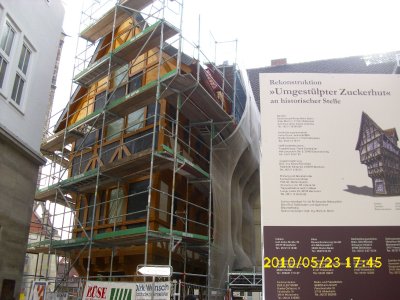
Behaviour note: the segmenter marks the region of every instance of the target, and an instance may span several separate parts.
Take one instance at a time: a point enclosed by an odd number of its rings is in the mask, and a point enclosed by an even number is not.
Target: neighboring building
[[[48,276],[54,282],[57,275],[57,271],[56,256],[51,254],[43,253],[27,253],[25,258],[24,277],[20,295],[20,300],[24,294],[24,299],[28,299],[28,297],[31,287],[33,281]],[[46,209],[44,203],[36,203],[32,213],[31,222],[29,232],[28,243],[39,243],[46,239],[52,238],[56,240],[61,239],[56,230],[54,230],[50,220],[51,218],[50,212]],[[37,207],[40,206],[40,209]]]
[[[39,166],[45,162],[39,150],[48,102],[54,68],[61,35],[64,10],[60,0],[51,0],[21,1],[8,1],[0,0],[0,191],[0,299],[18,298],[24,266],[26,248],[38,170]]]
[[[394,51],[385,53],[360,56],[354,56],[350,57],[321,60],[308,62],[289,64],[286,63],[286,59],[273,60],[270,67],[265,67],[249,69],[247,70],[251,85],[258,108],[260,108],[260,96],[259,73],[327,73],[362,74],[390,74],[394,73],[399,74],[400,68],[399,59],[400,51]]]
[[[367,165],[368,171],[368,176],[372,179],[373,189],[373,193],[376,195],[400,195],[400,150],[397,144],[398,138],[396,130],[393,128],[385,130],[381,129],[364,111],[362,114],[359,135],[356,147],[360,154],[360,159],[361,163]]]

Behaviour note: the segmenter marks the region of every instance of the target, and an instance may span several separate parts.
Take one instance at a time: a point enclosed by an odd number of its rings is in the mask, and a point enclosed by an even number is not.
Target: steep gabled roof
[[[359,150],[361,146],[362,136],[362,134],[366,125],[372,123],[374,127],[378,129],[381,133],[382,134],[384,134],[384,132],[365,112],[362,112],[362,114],[359,132],[358,138],[355,150]]]
[[[398,140],[398,137],[397,132],[395,128],[391,128],[386,130],[384,130],[378,125],[377,125],[375,121],[373,121],[369,115],[364,112],[362,112],[362,114],[360,126],[358,139],[356,147],[356,150],[359,150],[361,146],[362,136],[364,129],[367,124],[372,124],[381,134],[386,136],[387,137],[396,145]],[[390,139],[394,137],[396,141],[393,141],[393,139]]]

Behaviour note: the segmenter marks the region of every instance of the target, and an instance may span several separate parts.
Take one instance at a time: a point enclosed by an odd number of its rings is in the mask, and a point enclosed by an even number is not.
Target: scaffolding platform
[[[180,164],[178,168],[179,169],[177,173],[178,173],[190,179],[197,178],[210,178],[209,174],[205,171],[199,166],[188,159],[179,153],[178,152],[176,156],[179,164]],[[167,158],[173,160],[174,155],[174,151],[169,147],[163,144],[162,147],[163,150],[157,155],[163,157],[167,156]]]
[[[80,192],[84,191],[89,190],[92,188],[94,188],[97,181],[97,173],[99,172],[98,168],[95,168],[88,171],[72,177],[66,179],[61,182],[60,181],[60,186],[63,190],[70,191],[76,191]],[[99,177],[99,185],[101,184],[105,184],[108,178],[109,177],[105,176],[100,172]]]
[[[47,152],[42,150],[41,153],[42,151],[43,156],[52,161],[60,165],[65,169],[69,167],[70,162],[66,157],[68,156],[64,154],[63,157],[60,153],[56,154],[58,153]],[[65,148],[64,147],[64,152],[68,152],[69,151]]]
[[[92,242],[93,247],[98,248],[109,248],[110,246],[127,247],[141,245],[143,244],[147,231],[146,226],[140,226],[140,227],[107,232],[95,234],[93,237]],[[49,239],[38,242],[29,243],[27,247],[29,253],[46,253],[50,250],[54,254],[54,250],[59,251],[68,251],[81,248],[89,242],[88,237],[81,237],[62,240],[53,240],[51,244]],[[208,242],[207,236],[174,230],[171,235],[177,239],[181,239],[188,243],[195,245],[200,245]],[[158,231],[148,231],[149,237],[149,241],[152,242],[162,239],[170,239],[170,232],[168,228],[160,227]]]
[[[33,254],[46,253],[49,251],[50,240],[48,239],[43,240],[38,242],[28,243],[27,248],[27,253]]]
[[[40,150],[46,154],[53,155],[55,151],[62,151],[62,147],[72,143],[76,141],[76,140],[85,136],[82,126],[91,126],[97,129],[102,126],[102,119],[100,115],[103,111],[99,109],[91,113],[64,129],[57,132],[51,136],[43,142],[42,142]],[[115,115],[110,113],[106,113],[105,120],[106,123],[111,122],[119,117]],[[69,150],[64,148],[64,152]],[[64,134],[65,136],[65,143],[64,140]]]
[[[128,176],[141,176],[148,175],[150,168],[150,164],[152,152],[152,149],[148,149],[135,153],[111,163],[106,164],[101,167],[101,173],[107,176],[122,179]],[[167,167],[165,162],[159,158],[155,156],[154,159],[154,168],[162,169]]]
[[[56,151],[61,151],[63,146],[63,145],[67,145],[71,143],[77,139],[83,137],[83,133],[80,132],[76,130],[71,130],[67,131],[65,138],[65,143],[64,140],[64,136],[65,132],[66,131],[62,130],[49,137],[43,141],[39,149],[43,152],[53,153]]]
[[[43,202],[50,201],[56,201],[57,204],[65,205],[65,200],[69,201],[70,204],[75,205],[75,204],[70,196],[64,195],[64,198],[60,193],[60,191],[57,192],[57,188],[59,187],[59,184],[55,184],[50,186],[46,188],[40,189],[36,191],[34,200],[37,201]]]
[[[120,8],[112,8],[80,33],[80,37],[85,39],[93,43],[102,37],[112,32],[114,24],[114,9],[118,9],[115,13],[115,27],[120,26],[123,22],[127,18],[134,13],[143,9],[151,4],[155,0],[124,0],[119,4]]]
[[[219,120],[218,124],[214,125],[217,132],[222,132],[224,138],[228,137],[235,130],[236,126],[231,116],[226,113],[221,105],[217,102],[216,98],[207,91],[203,85],[199,83],[197,79],[190,73],[185,74],[178,74],[170,83],[169,88],[182,92],[188,99],[183,100],[183,104],[180,109],[184,115],[185,115],[194,123],[206,122],[210,120]],[[168,97],[171,103],[175,108],[177,104],[176,98]]]
[[[74,81],[84,86],[88,86],[98,80],[107,75],[110,66],[110,71],[113,71],[119,67],[135,59],[141,54],[146,52],[160,45],[160,39],[163,38],[163,42],[178,33],[178,29],[166,21],[161,20],[146,28],[126,42],[121,45],[89,66],[74,77]]]
[[[234,272],[228,273],[228,287],[234,291],[244,291],[261,292],[262,290],[262,274],[261,272],[257,272],[253,271],[255,272]]]
[[[134,91],[114,101],[107,106],[108,111],[117,115],[123,117],[134,111],[135,111],[152,103],[156,100],[158,80],[154,80],[141,87]],[[162,84],[166,84],[173,78],[177,75],[177,69],[174,69],[161,77],[159,81]],[[174,93],[169,89],[165,89],[167,90],[162,91],[162,97],[166,97]]]

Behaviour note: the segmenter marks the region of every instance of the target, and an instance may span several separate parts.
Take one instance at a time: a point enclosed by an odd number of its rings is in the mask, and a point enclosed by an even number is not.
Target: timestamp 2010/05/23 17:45
[[[283,268],[310,268],[314,269],[319,268],[333,268],[337,269],[343,267],[348,269],[355,268],[373,268],[378,269],[382,267],[382,257],[378,256],[374,257],[367,257],[365,258],[357,256],[349,256],[344,258],[336,257],[323,256],[319,257],[314,256],[310,257],[306,256],[292,257],[269,257],[265,256],[264,259],[264,269]]]

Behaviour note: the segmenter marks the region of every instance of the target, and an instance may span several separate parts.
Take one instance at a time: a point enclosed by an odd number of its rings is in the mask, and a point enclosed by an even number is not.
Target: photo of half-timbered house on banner
[[[396,195],[400,194],[400,150],[397,144],[398,140],[398,136],[395,128],[384,130],[379,127],[367,114],[363,112],[362,115],[358,140],[356,148],[360,154],[360,159],[361,163],[367,165],[368,172],[368,176],[372,179],[374,195]]]

